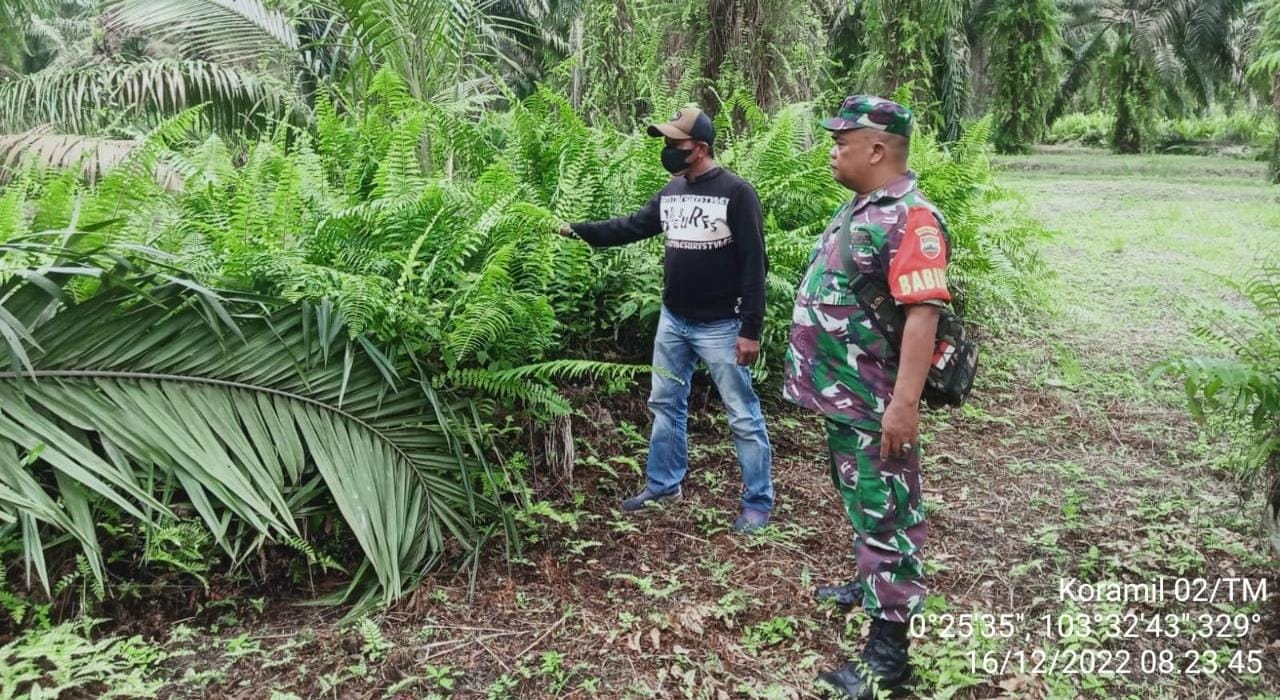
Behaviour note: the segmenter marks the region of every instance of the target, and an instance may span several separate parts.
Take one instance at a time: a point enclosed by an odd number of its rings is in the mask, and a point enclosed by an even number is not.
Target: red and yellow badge
[[[909,210],[902,238],[890,263],[888,279],[892,296],[901,303],[910,304],[932,301],[949,302],[951,298],[948,287],[946,269],[947,243],[941,232],[939,223],[932,211],[925,207],[914,207]]]

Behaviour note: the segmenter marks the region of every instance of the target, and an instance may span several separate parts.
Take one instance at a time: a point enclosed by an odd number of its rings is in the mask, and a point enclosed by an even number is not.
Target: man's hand
[[[932,357],[935,335],[939,314],[939,307],[928,304],[916,304],[906,306],[906,319],[900,353],[899,370],[891,400],[882,418],[881,459],[902,458],[916,448],[919,418],[919,403]]]
[[[749,366],[757,360],[760,352],[760,342],[757,340],[752,340],[738,336],[736,350],[737,360],[737,364],[741,366]]]
[[[919,420],[919,402],[914,402],[891,400],[883,416],[880,455],[882,460],[887,460],[891,457],[903,458],[916,448]]]

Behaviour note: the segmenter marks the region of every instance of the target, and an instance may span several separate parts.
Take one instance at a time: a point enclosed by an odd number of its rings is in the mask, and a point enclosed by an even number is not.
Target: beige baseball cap
[[[705,142],[710,145],[714,145],[715,137],[715,131],[712,121],[702,110],[692,107],[686,107],[677,111],[669,121],[649,125],[647,130],[649,135],[653,137],[665,137],[682,140],[691,139]]]

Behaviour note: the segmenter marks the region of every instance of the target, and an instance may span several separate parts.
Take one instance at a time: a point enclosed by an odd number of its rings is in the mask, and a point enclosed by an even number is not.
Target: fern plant
[[[93,512],[110,506],[147,528],[172,526],[166,514],[179,500],[199,516],[212,541],[235,564],[267,542],[281,542],[332,569],[333,562],[308,545],[299,522],[331,496],[368,563],[355,569],[352,593],[391,599],[407,590],[452,538],[473,549],[482,534],[505,522],[497,503],[513,479],[485,468],[483,425],[501,402],[545,419],[571,410],[557,385],[586,378],[612,387],[650,368],[614,362],[645,355],[661,302],[663,241],[599,252],[555,234],[561,220],[601,219],[636,209],[666,182],[656,138],[590,126],[565,98],[545,89],[481,117],[416,100],[404,80],[385,70],[372,78],[366,100],[348,110],[322,92],[311,131],[282,125],[249,141],[193,137],[198,112],[182,112],[139,140],[121,162],[94,182],[31,162],[16,169],[0,194],[0,345],[9,370],[0,374],[0,464],[0,517],[22,532],[24,555],[46,588],[70,559],[61,549],[44,559],[56,536],[69,535],[96,581],[105,577]],[[719,114],[722,161],[757,185],[770,260],[761,373],[767,379],[786,345],[794,294],[813,240],[848,193],[829,176],[827,136],[804,104],[766,116],[746,91],[735,91]],[[923,188],[946,213],[955,237],[956,281],[971,314],[1017,303],[1018,286],[1036,266],[1029,242],[1037,229],[1003,207],[987,159],[989,125],[982,121],[948,148],[923,131],[911,156]],[[138,472],[160,468],[175,488],[157,492]],[[76,275],[64,269],[75,251],[113,251],[85,255]],[[176,189],[156,174],[167,169],[181,180]]]
[[[1260,266],[1242,282],[1228,282],[1253,308],[1252,314],[1235,314],[1216,310],[1206,322],[1194,330],[1196,336],[1222,351],[1221,355],[1180,358],[1157,366],[1156,377],[1167,373],[1180,377],[1183,381],[1192,413],[1202,421],[1211,412],[1242,423],[1251,438],[1243,472],[1248,481],[1260,476],[1270,480],[1266,518],[1274,550],[1280,555],[1280,260],[1272,259]]]
[[[30,629],[0,646],[0,687],[8,697],[45,697],[67,695],[91,695],[97,697],[152,697],[166,684],[159,667],[169,654],[137,636],[128,638],[112,635],[99,639],[92,639],[91,630],[100,621],[86,620],[64,623],[48,629]]]
[[[183,241],[184,264],[248,283],[253,289],[297,301],[331,300],[349,321],[351,331],[407,344],[427,366],[466,380],[468,388],[504,386],[497,394],[558,414],[566,409],[546,377],[532,372],[521,385],[485,375],[546,359],[564,350],[568,339],[595,336],[596,297],[608,286],[586,252],[554,235],[560,219],[608,216],[619,201],[638,199],[627,182],[611,175],[632,173],[628,160],[606,161],[606,153],[622,144],[650,146],[641,140],[589,129],[561,98],[544,90],[477,126],[445,110],[415,101],[399,78],[384,71],[373,81],[365,113],[340,115],[322,98],[315,137],[280,134],[251,145],[241,168],[201,177],[204,187],[184,194],[171,239]],[[610,369],[615,379],[633,375],[635,370],[622,366]]]

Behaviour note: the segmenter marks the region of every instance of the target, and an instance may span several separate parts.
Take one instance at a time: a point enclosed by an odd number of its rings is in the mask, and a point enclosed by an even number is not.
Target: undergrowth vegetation
[[[444,550],[447,537],[475,552],[479,532],[501,521],[492,486],[498,481],[479,450],[467,445],[461,425],[472,418],[466,408],[439,396],[416,367],[392,346],[382,350],[364,336],[349,337],[342,318],[327,303],[290,305],[214,292],[123,247],[90,254],[20,243],[0,245],[0,260],[16,253],[50,258],[57,264],[20,269],[1,286],[6,334],[20,339],[9,346],[10,364],[0,377],[0,516],[22,541],[21,558],[47,596],[63,586],[64,572],[79,571],[100,601],[110,580],[148,569],[148,559],[203,580],[201,560],[220,548],[233,570],[271,545],[288,546],[325,567],[309,542],[339,522],[366,559],[334,600],[398,598]]]
[[[122,638],[111,635],[95,640],[89,639],[94,620],[83,619],[75,622],[67,622],[48,629],[33,628],[0,647],[0,692],[5,697],[16,697],[16,690],[26,690],[29,697],[90,697],[103,698],[153,697],[165,682],[157,676],[157,668],[167,654],[138,637]]]
[[[1274,120],[1265,115],[1246,110],[1227,113],[1222,110],[1215,110],[1205,116],[1155,120],[1149,147],[1154,151],[1175,152],[1224,149],[1232,147],[1247,147],[1252,155],[1263,158],[1276,139],[1276,125]],[[1045,140],[1052,144],[1077,144],[1094,147],[1105,147],[1114,127],[1115,116],[1102,110],[1089,113],[1073,113],[1062,116],[1053,123]]]
[[[816,617],[794,608],[818,577],[843,567],[818,508],[781,502],[778,521],[751,541],[725,537],[732,444],[710,444],[708,390],[690,415],[698,482],[659,527],[607,511],[643,472],[643,384],[662,297],[662,238],[600,252],[556,233],[560,224],[632,213],[667,181],[658,141],[636,126],[695,102],[716,119],[718,159],[758,189],[769,259],[761,358],[752,368],[762,398],[776,397],[796,289],[816,237],[849,194],[832,180],[821,117],[851,90],[890,95],[916,108],[911,165],[950,225],[954,304],[984,344],[984,398],[925,423],[943,486],[929,510],[950,550],[930,560],[930,575],[943,581],[925,609],[961,612],[993,571],[1026,608],[1039,610],[1049,577],[1134,575],[1199,574],[1261,564],[1222,528],[1245,528],[1200,472],[1170,481],[1167,461],[1192,464],[1184,430],[1161,412],[1127,426],[1131,395],[1151,388],[1059,339],[1112,341],[1119,333],[1060,328],[1034,310],[1065,306],[1042,297],[1041,226],[994,177],[989,152],[1026,153],[1043,141],[1109,147],[1118,153],[1206,151],[1251,157],[1270,149],[1272,175],[1280,179],[1280,0],[995,0],[978,2],[895,0],[813,4],[670,0],[529,3],[465,0],[5,0],[0,7],[0,698],[161,695],[163,666],[186,694],[295,696],[262,681],[281,672],[302,695],[446,694],[490,680],[489,697],[574,694],[609,697],[679,677],[692,697],[696,669],[705,696],[781,697],[825,655],[863,636],[851,617],[833,644]],[[1212,315],[1198,334],[1222,353],[1166,363],[1211,428],[1230,425],[1232,457],[1248,435],[1245,475],[1271,477],[1269,523],[1279,552],[1280,274],[1273,260],[1234,291],[1254,308]],[[1165,169],[1184,157],[1114,161],[1101,186],[1054,179],[1055,199],[1036,210],[1063,230],[1109,248],[1055,257],[1054,272],[1107,276],[1094,290],[1149,277],[1180,293],[1183,277],[1124,255],[1194,216],[1190,203],[1123,216],[1093,201],[1120,189],[1112,172]],[[924,684],[948,697],[973,686],[1040,693],[1039,679],[981,677],[953,639],[919,645]],[[306,639],[262,614],[274,600],[344,604],[346,634]],[[797,416],[770,409],[783,489],[811,484],[811,436]],[[1003,517],[1043,524],[991,546],[990,503],[1004,501]],[[506,673],[475,672],[470,645],[444,641],[465,628]],[[1048,680],[1050,693],[1103,692],[1096,677]],[[1239,161],[1195,172],[1198,180],[1261,169]],[[384,628],[367,614],[398,601],[407,616]],[[1187,182],[1159,183],[1147,200],[1181,197]],[[1087,316],[1118,297],[1089,294],[1076,309]],[[1201,498],[1165,497],[1170,484],[1191,485]],[[976,512],[965,502],[972,483],[987,484]],[[428,610],[433,620],[416,632],[399,624]],[[1092,170],[1096,153],[1058,158]],[[599,668],[574,655],[604,650]]]
[[[601,253],[555,234],[559,222],[604,218],[636,209],[666,181],[655,138],[589,126],[561,96],[543,88],[501,112],[454,111],[414,99],[398,76],[382,71],[358,106],[320,96],[313,130],[284,124],[253,140],[193,137],[198,111],[187,111],[157,127],[119,166],[95,183],[32,162],[14,171],[0,197],[0,333],[9,357],[0,392],[0,536],[17,542],[27,579],[7,578],[5,596],[32,586],[48,601],[67,572],[83,570],[84,608],[113,595],[112,584],[146,571],[207,584],[209,575],[269,556],[304,562],[291,580],[314,580],[313,569],[337,571],[345,585],[320,587],[332,600],[391,601],[412,588],[425,570],[445,560],[471,562],[491,535],[519,544],[509,512],[527,502],[522,470],[502,467],[515,435],[494,426],[527,427],[571,412],[564,381],[591,381],[609,390],[628,386],[641,371],[661,301],[662,240]],[[814,238],[847,195],[829,176],[828,139],[805,104],[765,115],[745,92],[728,97],[718,115],[721,161],[755,184],[761,196],[771,265],[763,359],[756,369],[769,392],[784,350],[795,289]],[[996,186],[987,159],[990,124],[983,120],[946,148],[926,131],[914,140],[912,158],[923,188],[947,215],[954,239],[957,304],[974,318],[992,321],[1013,314],[1039,266],[1032,242],[1042,231]]]
[[[1229,422],[1230,430],[1245,435],[1248,448],[1237,465],[1245,483],[1251,486],[1261,480],[1268,495],[1265,522],[1270,533],[1272,549],[1280,554],[1280,261],[1271,258],[1240,282],[1228,281],[1228,285],[1249,304],[1249,310],[1206,309],[1204,322],[1195,329],[1195,335],[1221,352],[1217,355],[1180,358],[1161,365],[1159,371],[1171,373],[1183,379],[1192,412],[1201,421],[1220,416]]]

